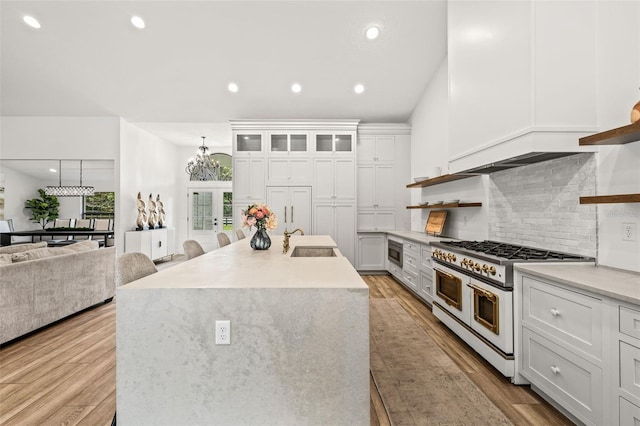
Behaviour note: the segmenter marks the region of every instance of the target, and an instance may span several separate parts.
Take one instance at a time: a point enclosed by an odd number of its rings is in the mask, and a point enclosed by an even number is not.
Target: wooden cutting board
[[[447,214],[447,210],[441,210],[437,211],[430,211],[429,216],[426,223],[425,232],[428,234],[432,234],[437,235],[441,234],[445,223]]]

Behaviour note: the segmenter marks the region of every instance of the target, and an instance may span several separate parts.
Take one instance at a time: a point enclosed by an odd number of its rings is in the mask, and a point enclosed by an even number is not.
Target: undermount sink
[[[290,257],[336,257],[336,254],[333,248],[327,247],[312,247],[297,246],[293,250]]]

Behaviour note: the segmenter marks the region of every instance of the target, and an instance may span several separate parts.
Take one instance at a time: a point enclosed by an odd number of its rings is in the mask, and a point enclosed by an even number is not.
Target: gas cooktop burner
[[[484,241],[441,241],[440,243],[444,245],[478,252],[510,260],[586,260],[591,258],[576,255],[539,249],[528,247],[486,240]]]

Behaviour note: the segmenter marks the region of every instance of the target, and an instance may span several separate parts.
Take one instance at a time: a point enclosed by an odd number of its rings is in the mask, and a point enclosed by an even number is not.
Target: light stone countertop
[[[250,239],[247,238],[181,263],[118,288],[118,292],[133,289],[164,288],[215,288],[220,289],[255,288],[289,289],[298,288],[340,288],[369,289],[348,260],[338,252],[338,257],[290,257],[296,246],[337,248],[330,236],[321,235],[300,236],[296,235],[290,236],[290,247],[287,254],[282,254],[283,235],[270,235],[272,244],[269,250],[253,250],[250,246]]]
[[[445,241],[455,241],[456,239],[452,238],[429,235],[424,232],[410,231],[385,231],[386,234],[399,237],[405,239],[411,240],[418,243],[429,244],[432,242]]]
[[[565,263],[563,264],[516,264],[515,269],[519,271],[567,285],[576,288],[630,303],[640,305],[640,273],[589,264],[581,264]]]

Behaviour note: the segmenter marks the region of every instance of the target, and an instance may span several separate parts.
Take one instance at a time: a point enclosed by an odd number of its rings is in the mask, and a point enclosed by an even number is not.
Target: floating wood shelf
[[[448,182],[454,181],[471,177],[478,176],[475,174],[447,174],[422,181],[406,185],[407,188],[419,188],[436,185]]]
[[[445,208],[452,208],[475,207],[481,207],[483,203],[477,202],[473,203],[454,203],[434,205],[416,206],[407,206],[406,209],[424,209]]]
[[[631,142],[640,141],[640,121],[632,124],[587,136],[579,139],[579,146],[592,145],[613,145],[626,144]]]
[[[640,194],[622,194],[620,195],[610,195],[592,196],[588,196],[580,197],[580,204],[593,204],[616,203],[635,203],[640,202]]]

